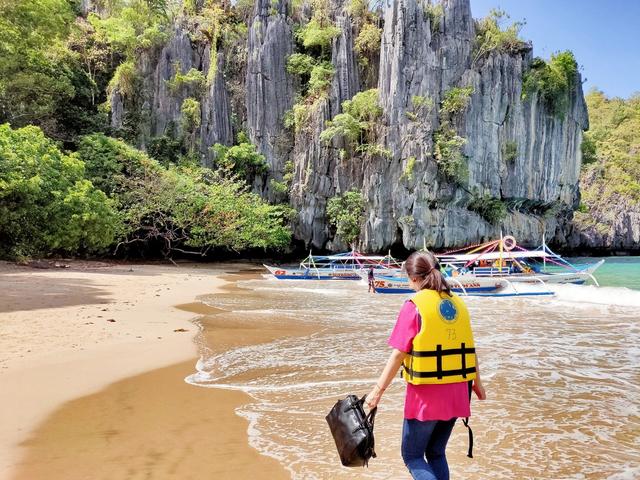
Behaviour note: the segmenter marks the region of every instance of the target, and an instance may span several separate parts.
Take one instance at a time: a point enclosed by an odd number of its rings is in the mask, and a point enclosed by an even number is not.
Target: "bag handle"
[[[375,418],[377,411],[378,407],[377,406],[372,409],[369,412],[366,417],[366,420],[369,424],[372,431],[373,431]],[[366,394],[357,402],[360,403],[363,407],[367,396]]]
[[[371,456],[376,459],[377,455],[375,451],[375,447],[373,434],[375,418],[377,411],[378,407],[377,406],[370,410],[365,419],[365,420],[369,427],[371,432],[371,436],[372,444],[370,445],[371,451]],[[366,394],[357,402],[363,406],[367,396]]]

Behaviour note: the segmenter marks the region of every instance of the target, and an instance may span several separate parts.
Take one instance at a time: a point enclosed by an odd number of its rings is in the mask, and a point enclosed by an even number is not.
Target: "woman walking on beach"
[[[486,396],[481,380],[468,311],[463,301],[450,290],[434,256],[426,252],[414,252],[406,261],[404,266],[411,286],[417,293],[401,309],[394,329],[388,341],[393,350],[376,384],[367,396],[367,403],[370,408],[377,406],[383,393],[402,365],[402,377],[407,381],[401,451],[403,459],[413,478],[417,480],[449,480],[449,471],[445,453],[446,446],[457,417],[470,417],[470,387],[480,400],[485,400]]]

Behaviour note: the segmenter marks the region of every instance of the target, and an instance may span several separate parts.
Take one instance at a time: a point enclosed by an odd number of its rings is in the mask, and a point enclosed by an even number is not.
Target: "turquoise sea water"
[[[640,257],[604,257],[605,263],[597,270],[595,275],[601,286],[620,287],[624,287],[635,290],[640,290]],[[567,260],[577,264],[597,262],[601,258],[575,258]]]

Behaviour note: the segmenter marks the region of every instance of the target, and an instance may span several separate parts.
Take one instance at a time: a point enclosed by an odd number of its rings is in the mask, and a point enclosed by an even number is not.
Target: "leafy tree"
[[[79,143],[77,154],[84,163],[86,171],[86,177],[101,190],[111,197],[120,199],[127,189],[129,179],[155,175],[159,175],[162,169],[160,165],[141,151],[120,140],[109,137],[101,133],[97,133],[82,137]]]
[[[569,51],[564,51],[552,55],[548,63],[539,58],[534,59],[529,70],[523,79],[523,98],[527,99],[536,92],[551,113],[557,116],[564,116],[569,105],[569,95],[578,77],[578,67],[573,53]]]
[[[340,34],[340,29],[326,20],[324,21],[316,15],[305,25],[298,31],[298,36],[305,48],[309,49],[315,47],[319,49],[323,52],[327,52],[331,45],[332,40]]]
[[[268,168],[264,155],[260,154],[244,132],[240,132],[238,136],[238,144],[230,147],[216,143],[213,148],[216,155],[216,163],[226,171],[243,178],[247,178],[267,172]]]
[[[362,27],[355,41],[354,48],[358,55],[359,62],[362,66],[366,67],[378,56],[380,49],[382,30],[381,28],[372,23],[365,23]]]
[[[202,254],[213,248],[241,250],[251,248],[284,248],[291,241],[291,231],[287,225],[292,212],[287,207],[265,204],[258,196],[247,191],[247,186],[232,176],[225,177],[211,170],[194,166],[172,166],[165,168],[144,153],[118,140],[98,134],[82,138],[79,156],[87,163],[87,176],[97,184],[101,184],[118,205],[123,223],[120,233],[118,250],[123,246],[159,249],[166,255],[179,251]]]
[[[498,224],[507,216],[507,208],[505,204],[501,199],[492,197],[489,195],[480,195],[476,193],[468,206],[468,209],[477,213],[488,222],[492,224]]]
[[[175,138],[175,135],[168,135],[170,134],[151,138],[147,145],[147,153],[153,158],[159,161],[162,165],[166,167],[173,163],[174,164],[180,163],[181,158],[186,152],[183,148],[183,143],[179,140]]]
[[[165,255],[170,255],[173,250],[204,254],[212,248],[224,248],[238,251],[250,248],[282,248],[289,244],[292,235],[286,225],[290,211],[284,207],[267,205],[256,195],[245,191],[245,187],[231,179],[225,179],[210,171],[196,167],[184,169],[172,167],[158,175],[135,179],[126,195],[128,208],[123,212],[128,231],[123,244],[160,242]]]
[[[131,59],[117,66],[113,77],[109,83],[107,90],[107,94],[111,95],[116,91],[120,93],[122,97],[130,99],[134,97],[138,89],[137,88],[139,77],[134,63]]]
[[[332,120],[327,122],[327,128],[321,133],[320,137],[321,141],[328,142],[337,136],[341,136],[349,143],[355,143],[359,141],[363,130],[366,126],[366,124],[358,120],[348,113],[342,113],[336,115]]]
[[[135,0],[129,0],[125,2],[115,2],[108,16],[101,17],[93,13],[89,15],[88,20],[97,32],[106,39],[113,49],[124,54],[129,60],[133,59],[137,49],[148,49],[163,44],[168,38],[168,18],[166,14],[166,3],[161,1]]]
[[[336,70],[330,62],[323,62],[314,66],[312,70],[311,69],[308,91],[309,97],[320,97],[325,95],[330,85]]]
[[[41,0],[37,1],[0,1],[0,122],[9,122],[15,126],[22,126],[32,123],[40,124],[49,131],[55,131],[57,124],[53,115],[58,101],[72,98],[75,94],[67,63],[69,53],[63,42],[73,21],[73,11],[66,0]]]
[[[183,133],[189,149],[192,152],[196,150],[196,135],[201,123],[201,111],[200,102],[191,97],[184,100],[181,106],[181,111],[182,119],[181,124]]]
[[[287,71],[292,74],[301,75],[310,75],[313,68],[316,64],[316,60],[312,57],[306,54],[299,53],[295,53],[290,56],[287,61]]]
[[[466,142],[466,139],[457,135],[456,132],[445,124],[434,133],[434,156],[438,165],[439,170],[449,179],[460,184],[464,182],[467,176],[466,163],[464,156],[462,152],[462,148]]]
[[[377,89],[371,89],[366,91],[357,93],[351,100],[347,100],[342,103],[343,113],[336,115],[332,120],[327,122],[327,128],[322,132],[320,137],[322,141],[328,142],[337,136],[342,136],[351,147],[363,152],[373,153],[372,147],[375,143],[375,135],[374,133],[376,122],[382,114],[382,110],[378,103],[378,93]]]
[[[38,127],[31,126],[14,130],[5,124],[0,126],[0,182],[0,229],[3,233],[0,248],[3,256],[44,255],[59,252],[71,253],[96,251],[106,247],[112,243],[121,222],[113,204],[102,191],[96,189],[91,182],[83,178],[84,165],[75,154],[63,154],[52,141],[46,138]]]
[[[327,204],[327,216],[330,224],[336,228],[336,235],[349,244],[353,244],[360,236],[362,224],[364,220],[364,200],[360,191],[354,189],[344,193],[343,195],[330,198]]]
[[[475,91],[471,85],[466,87],[454,87],[445,92],[444,98],[441,103],[441,108],[440,112],[450,117],[462,113],[466,108],[469,102],[471,94]]]
[[[206,84],[206,78],[203,72],[196,69],[192,68],[186,73],[182,73],[180,64],[178,61],[174,66],[176,72],[174,76],[171,80],[167,81],[167,85],[171,93],[175,94],[184,89],[193,89],[194,93],[199,96],[203,94]]]
[[[504,20],[508,20],[509,16],[503,10],[493,9],[488,16],[476,22],[476,36],[474,48],[474,55],[473,64],[482,58],[487,56],[492,52],[509,53],[513,54],[530,49],[530,44],[519,38],[520,32],[525,22],[515,22],[503,29],[501,26]]]

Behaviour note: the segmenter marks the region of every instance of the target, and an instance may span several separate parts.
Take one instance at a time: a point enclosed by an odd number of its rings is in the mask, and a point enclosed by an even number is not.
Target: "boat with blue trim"
[[[385,275],[393,275],[401,271],[401,263],[390,255],[383,256],[365,255],[355,250],[353,251],[324,256],[310,254],[296,267],[287,267],[263,265],[274,277],[280,280],[360,280],[362,272],[366,277],[368,270],[373,269],[376,274]]]

